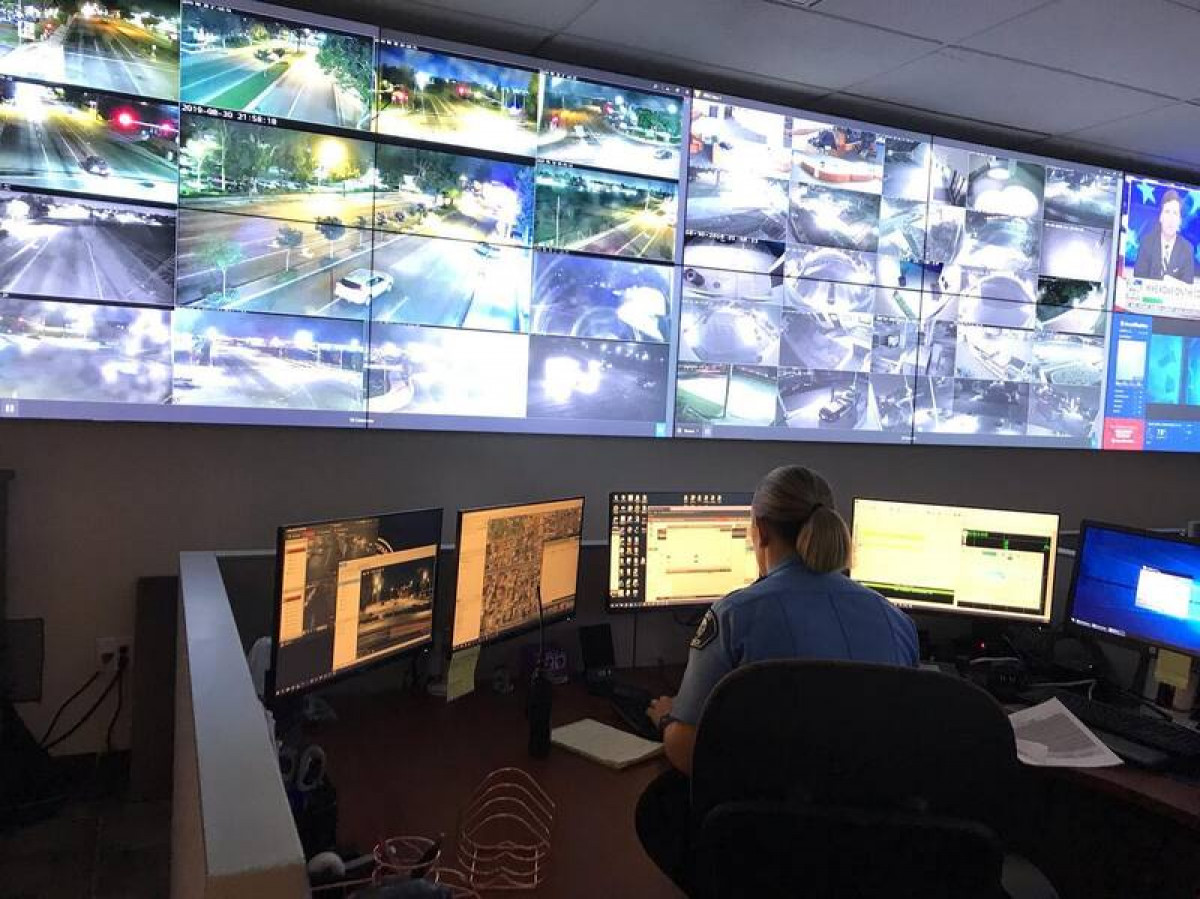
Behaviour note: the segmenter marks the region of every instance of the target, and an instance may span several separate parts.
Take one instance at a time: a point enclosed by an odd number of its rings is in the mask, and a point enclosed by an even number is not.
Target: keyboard
[[[1187,727],[1141,713],[1134,709],[1125,709],[1100,701],[1089,699],[1077,693],[1060,689],[1034,690],[1025,698],[1038,702],[1055,697],[1083,723],[1093,730],[1109,733],[1129,741],[1161,752],[1178,762],[1200,763],[1200,732]]]
[[[662,737],[647,713],[649,704],[654,698],[650,692],[634,686],[620,683],[613,683],[610,698],[612,708],[631,731],[644,739],[661,742]]]

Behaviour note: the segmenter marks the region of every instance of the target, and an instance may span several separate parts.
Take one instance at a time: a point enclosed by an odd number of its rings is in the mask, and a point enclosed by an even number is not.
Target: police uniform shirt
[[[716,684],[734,668],[750,663],[776,659],[811,659],[844,660],[916,666],[918,658],[918,643],[915,626],[909,617],[875,592],[838,573],[818,574],[811,571],[795,556],[779,564],[758,581],[717,601],[705,614],[692,641],[683,683],[673,702],[671,717],[685,724],[697,725],[705,702]]]

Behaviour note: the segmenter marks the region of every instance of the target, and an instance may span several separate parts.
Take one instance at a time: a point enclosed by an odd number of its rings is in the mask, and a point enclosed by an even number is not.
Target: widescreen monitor
[[[265,699],[303,692],[376,663],[429,646],[432,640],[434,603],[437,583],[437,557],[442,529],[442,509],[421,510],[284,526],[278,530],[273,655]]]
[[[1188,538],[1089,521],[1082,522],[1068,602],[1067,619],[1071,626],[1100,635],[1134,642],[1143,646],[1160,646],[1200,658],[1200,542]]]
[[[619,492],[610,494],[610,563],[608,601],[609,611],[632,611],[704,606],[755,581],[759,574],[754,550],[749,538],[752,493],[687,492]]]
[[[899,607],[916,611],[939,612],[1042,624],[1050,622],[1060,516],[1053,514],[857,498],[854,503],[851,578],[879,592]]]
[[[460,511],[458,520],[457,571],[451,645],[454,650],[507,638],[573,615],[577,595],[584,501],[582,497]]]

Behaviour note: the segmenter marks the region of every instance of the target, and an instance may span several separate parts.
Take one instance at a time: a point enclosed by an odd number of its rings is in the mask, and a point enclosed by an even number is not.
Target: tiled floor
[[[163,899],[169,892],[170,802],[129,802],[116,799],[69,803],[53,818],[0,834],[0,899]]]

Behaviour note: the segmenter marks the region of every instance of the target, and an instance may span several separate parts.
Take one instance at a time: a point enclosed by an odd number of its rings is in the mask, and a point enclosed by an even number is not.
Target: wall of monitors
[[[0,0],[0,417],[217,422],[615,435],[1200,450],[1200,286],[1193,286],[1200,235],[1200,189],[959,143],[669,85],[420,38],[245,0],[231,6],[140,0],[25,6]]]

